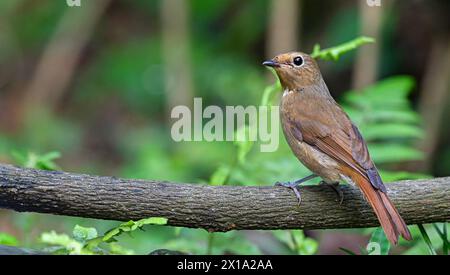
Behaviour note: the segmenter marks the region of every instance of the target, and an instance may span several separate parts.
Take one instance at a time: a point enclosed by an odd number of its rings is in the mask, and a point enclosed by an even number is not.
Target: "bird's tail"
[[[352,169],[348,169],[346,174],[349,175],[353,182],[359,186],[368,202],[372,207],[388,239],[391,243],[395,245],[397,244],[399,235],[401,235],[404,239],[409,240],[413,239],[404,221],[391,201],[385,193],[373,187],[370,181]]]

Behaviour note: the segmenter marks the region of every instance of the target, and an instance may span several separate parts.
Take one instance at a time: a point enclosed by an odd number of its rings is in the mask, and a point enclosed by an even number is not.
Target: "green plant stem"
[[[443,248],[443,251],[444,255],[448,255],[448,251],[450,246],[447,232],[447,223],[443,223],[443,237],[444,235],[445,244]]]
[[[417,225],[426,244],[428,248],[431,255],[437,255],[436,251],[435,250],[427,233],[423,225],[421,224],[417,224]]]
[[[356,253],[346,248],[340,247],[339,248],[340,250],[348,254],[349,255],[357,255]]]
[[[448,255],[448,250],[450,245],[447,236],[447,232],[446,223],[443,223],[443,231],[441,231],[436,223],[434,223],[433,226],[438,234],[441,238],[443,242],[443,253],[444,255]]]
[[[374,43],[376,40],[370,37],[361,36],[352,40],[334,47],[329,48],[321,50],[319,44],[315,45],[312,53],[311,54],[312,57],[317,59],[318,58],[325,60],[332,60],[337,61],[343,54],[351,51],[365,44],[370,43]]]

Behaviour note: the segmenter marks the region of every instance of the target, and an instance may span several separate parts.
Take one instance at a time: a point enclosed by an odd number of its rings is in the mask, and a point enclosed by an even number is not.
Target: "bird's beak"
[[[267,60],[269,61],[264,61],[262,64],[262,65],[270,67],[280,67],[280,64],[277,62],[273,60]]]

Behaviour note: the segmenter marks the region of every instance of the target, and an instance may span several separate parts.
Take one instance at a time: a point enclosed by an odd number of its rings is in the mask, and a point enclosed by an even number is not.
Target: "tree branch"
[[[309,186],[301,188],[303,202],[298,207],[296,198],[290,190],[281,187],[255,186],[210,186],[198,184],[182,184],[156,181],[130,180],[108,177],[100,177],[60,172],[53,172],[19,168],[7,165],[0,165],[0,207],[15,210],[113,220],[137,220],[143,218],[158,216],[168,218],[170,225],[206,229],[212,231],[226,231],[236,229],[320,229],[365,227],[378,226],[375,215],[363,198],[359,190],[348,185],[341,186],[344,196],[344,203],[339,206],[335,192],[326,186]],[[405,181],[387,184],[389,195],[408,224],[450,221],[450,177],[425,180]]]

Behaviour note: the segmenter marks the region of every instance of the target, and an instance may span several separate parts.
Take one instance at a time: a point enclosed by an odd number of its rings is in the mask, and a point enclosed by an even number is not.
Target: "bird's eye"
[[[293,61],[294,65],[299,66],[301,66],[303,63],[304,62],[302,57],[300,56],[298,56],[294,58]]]

